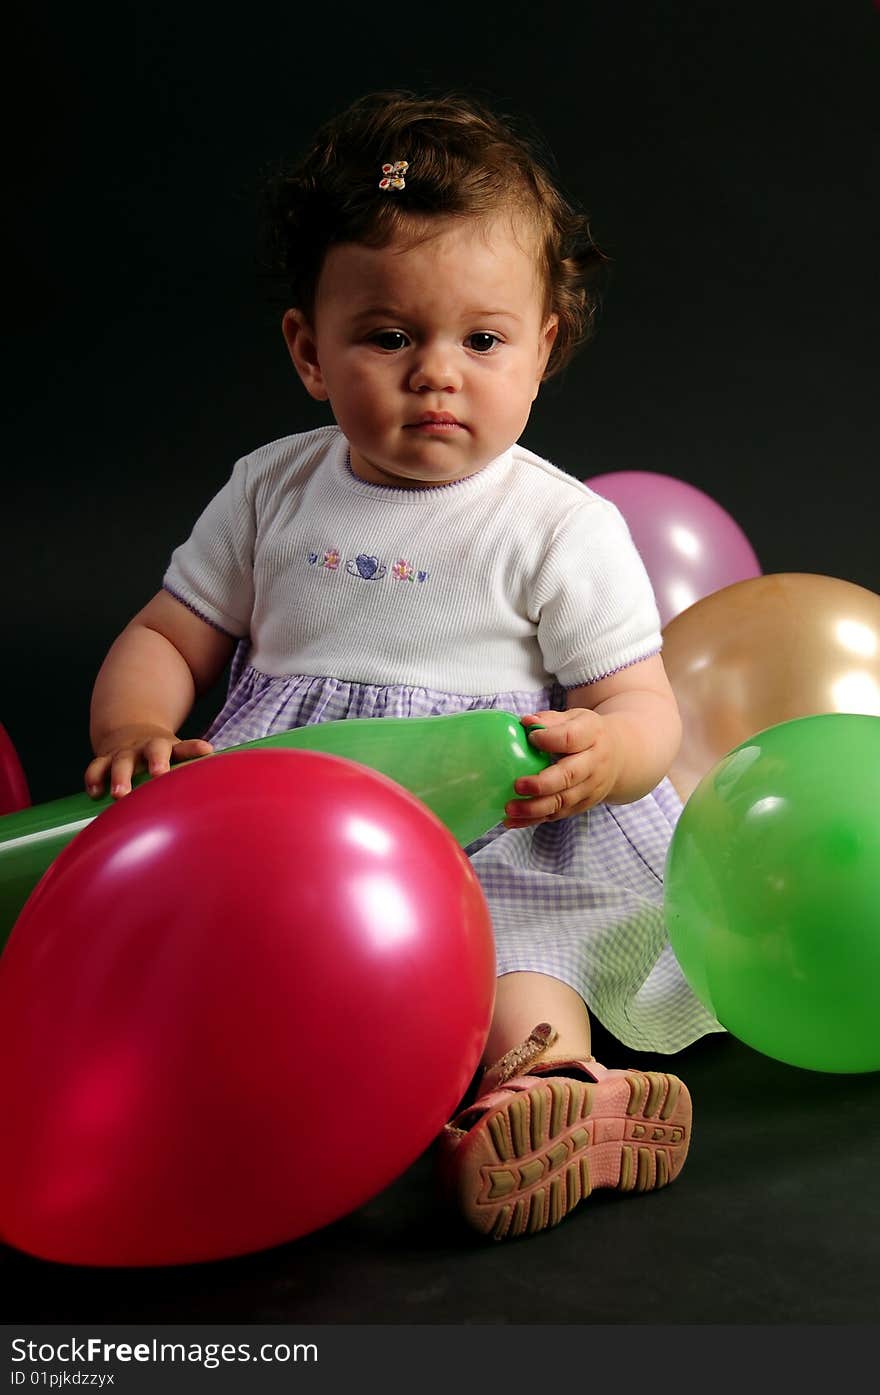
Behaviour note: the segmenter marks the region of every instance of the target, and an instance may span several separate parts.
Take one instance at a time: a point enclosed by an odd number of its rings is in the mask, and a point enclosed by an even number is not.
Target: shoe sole
[[[536,1082],[489,1111],[459,1147],[467,1150],[456,1165],[458,1202],[472,1227],[497,1240],[532,1234],[556,1225],[597,1188],[610,1187],[626,1193],[656,1190],[670,1183],[680,1172],[688,1150],[691,1130],[691,1100],[686,1085],[675,1076],[652,1072],[626,1071],[595,1084],[557,1076]]]

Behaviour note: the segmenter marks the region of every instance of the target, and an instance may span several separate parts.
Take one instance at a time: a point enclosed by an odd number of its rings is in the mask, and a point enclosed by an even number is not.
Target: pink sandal
[[[606,1069],[592,1059],[540,1061],[559,1034],[548,1024],[539,1024],[522,1045],[512,1050],[484,1074],[478,1099],[446,1125],[440,1141],[440,1169],[445,1188],[473,1228],[497,1240],[538,1232],[557,1224],[597,1187],[614,1187],[623,1192],[654,1190],[673,1181],[684,1164],[691,1133],[691,1097],[677,1076],[648,1071]]]

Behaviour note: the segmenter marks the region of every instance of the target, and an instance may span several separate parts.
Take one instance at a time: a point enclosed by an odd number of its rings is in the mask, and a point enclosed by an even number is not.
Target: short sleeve
[[[189,538],[174,550],[162,583],[165,589],[208,622],[236,639],[248,635],[254,600],[253,560],[256,527],[254,503],[249,488],[248,460],[246,456],[237,462],[228,482],[213,498],[197,520]]]
[[[609,501],[595,497],[579,503],[557,529],[537,577],[532,602],[538,626],[537,635],[547,669],[566,688],[591,683],[660,651],[662,644],[659,615],[651,583],[621,512]]]

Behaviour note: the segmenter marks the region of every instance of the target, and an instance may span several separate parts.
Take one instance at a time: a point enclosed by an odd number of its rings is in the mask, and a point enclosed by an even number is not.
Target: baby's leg
[[[545,1058],[572,1059],[589,1058],[591,1041],[589,1017],[586,1006],[578,993],[565,982],[541,973],[531,972],[511,972],[498,979],[494,1015],[482,1062],[488,1067],[526,1040],[537,1023],[551,1023],[558,1034]]]

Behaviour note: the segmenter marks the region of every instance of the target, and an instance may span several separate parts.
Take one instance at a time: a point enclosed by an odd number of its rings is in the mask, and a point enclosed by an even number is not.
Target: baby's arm
[[[144,765],[152,776],[168,772],[171,760],[184,760],[211,753],[211,744],[197,739],[179,741],[175,731],[191,710],[195,697],[216,682],[230,656],[236,641],[197,616],[167,592],[162,590],[133,618],[112,645],[97,676],[92,696],[90,733],[95,757],[85,771],[86,791],[95,798],[101,794],[109,771],[111,794],[117,798],[130,792],[132,773]]]
[[[536,776],[522,777],[515,782],[516,792],[529,798],[512,801],[506,806],[507,827],[521,827],[568,817],[601,802],[628,803],[645,796],[666,775],[677,752],[681,737],[681,724],[677,705],[659,653],[597,682],[568,691],[566,712],[545,711],[522,717],[525,727],[538,722],[545,728],[530,734],[530,743],[558,758],[551,766]]]

